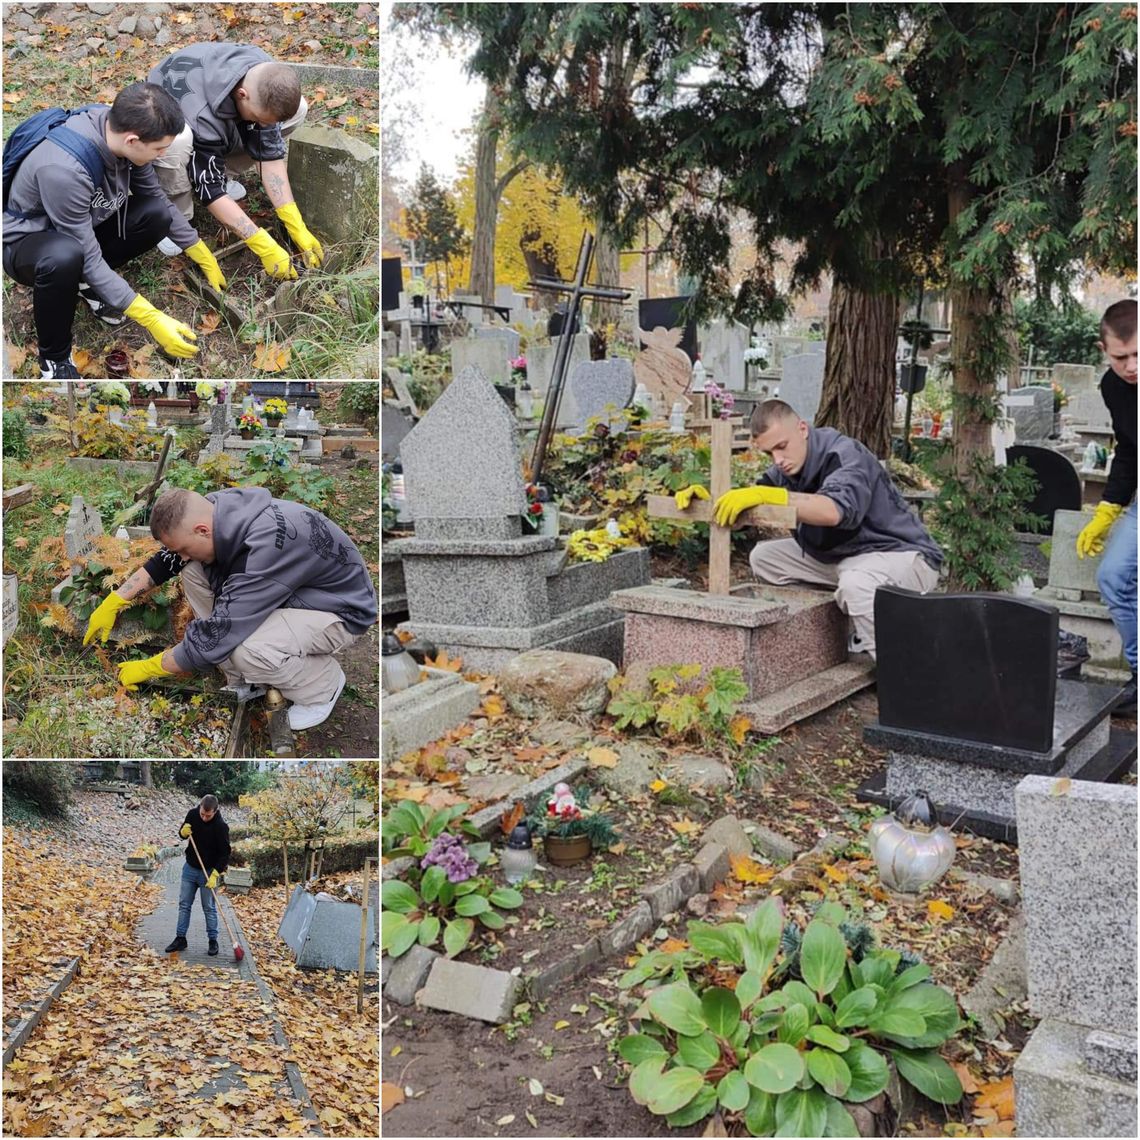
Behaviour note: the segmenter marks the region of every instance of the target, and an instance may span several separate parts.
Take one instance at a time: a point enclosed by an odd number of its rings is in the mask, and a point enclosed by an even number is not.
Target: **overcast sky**
[[[413,181],[422,161],[431,166],[442,181],[449,183],[457,176],[459,160],[467,154],[470,144],[460,133],[471,125],[474,115],[483,103],[484,85],[481,80],[469,80],[464,71],[464,60],[460,57],[450,57],[438,48],[417,43],[412,51],[417,65],[412,70],[412,85],[406,96],[416,109],[417,128],[406,136],[407,160],[392,167],[397,176],[407,182]],[[381,67],[385,68],[386,56],[384,45],[386,36],[392,51],[408,51],[410,46],[406,32],[390,33],[388,20],[394,0],[381,0]]]

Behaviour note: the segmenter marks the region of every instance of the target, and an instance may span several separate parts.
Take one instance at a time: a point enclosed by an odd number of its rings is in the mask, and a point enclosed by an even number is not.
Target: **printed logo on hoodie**
[[[113,199],[108,200],[105,196],[101,187],[96,189],[95,193],[92,199],[92,209],[107,208],[117,212],[127,199],[127,193],[124,191],[120,191],[115,195]]]

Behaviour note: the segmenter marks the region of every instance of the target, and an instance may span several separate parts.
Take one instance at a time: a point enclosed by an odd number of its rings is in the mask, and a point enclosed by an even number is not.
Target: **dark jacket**
[[[841,515],[838,527],[797,524],[795,538],[804,553],[824,563],[836,563],[851,556],[873,552],[918,551],[934,570],[941,568],[942,553],[914,511],[910,509],[880,463],[865,446],[831,428],[810,427],[807,443],[807,455],[800,473],[789,477],[773,465],[762,476],[759,483],[785,487],[791,492],[822,495],[834,501]]]
[[[263,49],[249,45],[217,43],[192,44],[171,55],[148,73],[147,82],[160,86],[176,99],[193,134],[193,150],[187,168],[193,192],[200,202],[207,204],[226,193],[225,155],[241,150],[260,163],[285,158],[285,144],[279,125],[263,127],[239,116],[232,94],[252,67],[272,59]]]
[[[39,143],[22,161],[12,184],[8,206],[13,212],[34,214],[26,219],[3,215],[3,241],[5,248],[21,237],[51,229],[75,238],[82,245],[84,260],[82,277],[99,297],[117,309],[125,310],[139,294],[106,263],[93,228],[115,216],[120,234],[125,223],[128,195],[138,199],[149,197],[157,199],[170,215],[169,238],[183,250],[199,241],[198,233],[164,194],[151,163],[140,166],[111,154],[104,132],[110,107],[102,106],[69,117],[67,127],[96,144],[105,168],[103,184],[96,188],[81,162],[48,138]]]
[[[1135,496],[1137,488],[1137,385],[1127,383],[1118,377],[1112,369],[1107,369],[1100,383],[1102,397],[1110,413],[1116,445],[1102,499],[1123,506],[1129,505]]]
[[[208,823],[203,821],[199,812],[199,807],[195,807],[187,813],[184,822],[191,825],[191,835],[203,862],[207,874],[213,870],[224,872],[228,865],[231,850],[228,825],[224,820],[219,808]],[[186,861],[193,869],[202,869],[193,847],[188,839],[185,855]]]
[[[376,588],[360,553],[345,533],[322,513],[298,503],[272,498],[266,488],[230,488],[204,496],[214,504],[214,562],[203,567],[215,597],[213,614],[189,623],[182,642],[173,649],[175,662],[182,671],[204,670],[226,659],[278,608],[300,608],[336,614],[351,634],[362,635],[378,618]],[[186,563],[164,548],[144,565],[156,586],[178,574]]]

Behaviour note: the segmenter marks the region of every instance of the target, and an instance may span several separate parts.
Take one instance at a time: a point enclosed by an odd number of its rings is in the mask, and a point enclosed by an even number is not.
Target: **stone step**
[[[780,732],[789,725],[804,719],[873,684],[875,680],[875,665],[871,660],[845,662],[803,679],[775,693],[741,706],[740,712],[750,718],[752,731],[770,735]]]

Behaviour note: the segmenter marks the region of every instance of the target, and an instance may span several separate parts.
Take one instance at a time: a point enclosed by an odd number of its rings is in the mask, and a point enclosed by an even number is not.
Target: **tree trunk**
[[[619,246],[613,239],[612,234],[599,215],[595,219],[597,237],[594,259],[594,282],[601,287],[620,288],[620,265]],[[616,327],[620,324],[622,302],[595,299],[591,303],[591,323],[596,329],[603,330],[611,323]]]
[[[149,788],[153,788],[153,783],[151,767],[151,761],[140,761],[142,786]]]
[[[889,457],[895,392],[895,358],[899,318],[899,303],[896,295],[887,293],[868,293],[850,288],[837,281],[833,284],[829,304],[826,360],[820,405],[814,420],[816,425],[832,427],[864,444],[878,459]]]
[[[481,297],[484,304],[493,304],[495,287],[495,230],[497,218],[496,168],[498,141],[500,132],[499,101],[492,85],[488,85],[476,145],[475,206],[469,291]]]

